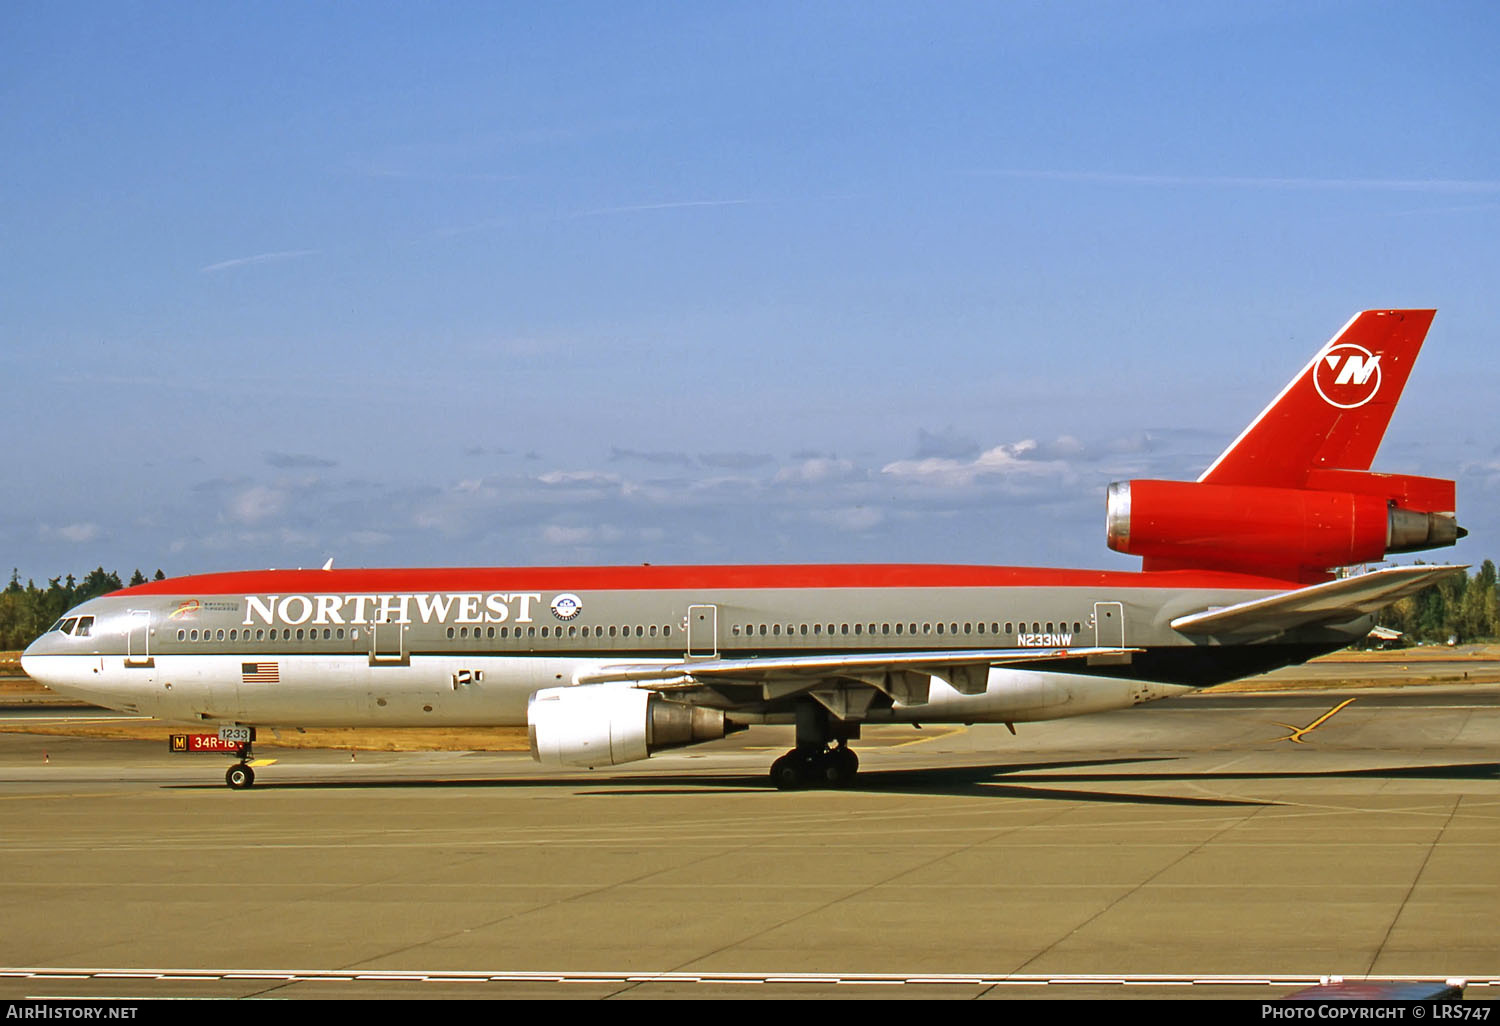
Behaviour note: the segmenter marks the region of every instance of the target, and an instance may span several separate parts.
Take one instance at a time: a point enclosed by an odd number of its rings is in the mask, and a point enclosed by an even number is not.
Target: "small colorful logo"
[[[551,610],[555,617],[562,621],[569,621],[575,618],[581,613],[582,603],[577,595],[570,593],[564,593],[555,597],[551,603]]]
[[[194,616],[200,611],[201,605],[199,600],[195,599],[191,599],[180,602],[177,608],[169,614],[169,619],[176,619]]]
[[[1329,404],[1339,409],[1350,409],[1362,406],[1374,398],[1381,384],[1380,356],[1372,354],[1367,348],[1351,343],[1342,343],[1332,347],[1320,356],[1314,370],[1314,384],[1320,396]]]

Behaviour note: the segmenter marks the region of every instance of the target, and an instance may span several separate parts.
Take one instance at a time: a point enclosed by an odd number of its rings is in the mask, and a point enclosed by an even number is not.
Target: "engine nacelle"
[[[1111,484],[1108,495],[1107,534],[1111,549],[1145,557],[1147,569],[1204,568],[1279,575],[1303,576],[1341,566],[1381,560],[1389,553],[1416,551],[1450,545],[1464,534],[1451,513],[1421,512],[1400,508],[1379,494],[1148,480]]]
[[[727,722],[722,711],[668,701],[655,692],[612,683],[543,689],[535,693],[528,704],[528,725],[531,754],[536,761],[546,764],[591,767],[618,764],[647,758],[652,752],[718,739],[744,727]]]

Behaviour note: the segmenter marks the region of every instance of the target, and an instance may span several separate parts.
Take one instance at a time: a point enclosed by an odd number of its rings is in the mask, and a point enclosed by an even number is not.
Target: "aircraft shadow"
[[[1044,801],[1082,801],[1138,805],[1187,805],[1191,807],[1227,807],[1282,804],[1275,800],[1126,792],[1061,784],[1126,784],[1150,781],[1181,783],[1221,780],[1333,780],[1362,777],[1377,780],[1492,780],[1500,776],[1500,763],[1488,762],[1359,769],[1290,769],[1286,771],[1111,771],[1105,766],[1140,765],[1151,762],[1175,762],[1173,755],[1006,763],[907,769],[860,769],[858,780],[846,792],[1040,799]],[[604,798],[632,796],[715,796],[733,793],[776,793],[764,774],[717,774],[707,771],[666,774],[637,774],[597,781],[575,775],[518,775],[514,777],[458,777],[411,780],[395,777],[360,780],[262,780],[254,790],[365,790],[424,787],[544,787]],[[198,790],[219,789],[223,783],[167,784],[174,789]]]
[[[1278,805],[1275,800],[1265,800],[1125,792],[1078,786],[1150,782],[1202,783],[1214,781],[1352,779],[1419,780],[1492,780],[1500,778],[1500,763],[1439,764],[1407,767],[1322,770],[1183,772],[1152,770],[1120,772],[1107,767],[1174,762],[1175,757],[1159,756],[898,769],[863,769],[850,792],[1022,798],[1126,804],[1210,807]],[[550,788],[596,797],[660,796],[719,796],[727,794],[774,792],[764,775],[704,773],[640,774],[595,781],[573,775],[470,778],[267,781],[263,779],[255,790],[300,791],[445,788]],[[222,784],[206,783],[168,786],[185,789],[218,789]]]

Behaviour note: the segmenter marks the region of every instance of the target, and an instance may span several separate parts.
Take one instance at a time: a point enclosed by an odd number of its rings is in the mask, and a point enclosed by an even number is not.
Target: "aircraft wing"
[[[936,676],[964,694],[981,694],[987,686],[989,668],[1059,660],[1082,660],[1090,662],[1126,662],[1134,649],[1093,647],[888,652],[759,658],[705,659],[662,664],[611,664],[578,674],[577,684],[628,682],[664,692],[725,685],[758,686],[763,700],[779,699],[818,688],[833,680],[846,680],[866,684],[907,703],[925,702],[931,677]]]
[[[1384,568],[1359,576],[1330,581],[1262,598],[1177,617],[1170,623],[1174,629],[1187,635],[1214,635],[1273,634],[1298,627],[1347,622],[1361,615],[1372,613],[1399,599],[1424,589],[1439,579],[1469,568],[1456,565],[1415,565]]]

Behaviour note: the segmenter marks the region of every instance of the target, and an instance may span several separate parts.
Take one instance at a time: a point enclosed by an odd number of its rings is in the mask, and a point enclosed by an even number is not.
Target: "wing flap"
[[[1467,566],[1447,565],[1435,566],[1418,565],[1384,568],[1363,575],[1326,582],[1245,602],[1177,617],[1170,622],[1175,630],[1187,635],[1275,634],[1297,627],[1347,622],[1361,615],[1372,613],[1397,600],[1420,590],[1451,574],[1467,570]]]
[[[749,685],[758,686],[762,701],[775,702],[809,692],[816,694],[838,681],[849,682],[863,690],[880,690],[904,705],[926,704],[934,675],[965,695],[982,694],[987,688],[989,669],[1045,661],[1070,660],[1126,662],[1136,649],[1099,647],[922,651],[697,660],[660,664],[619,664],[602,666],[579,673],[574,680],[579,684],[626,682],[656,691],[690,693],[695,689]]]
[[[576,683],[636,682],[656,686],[684,683],[762,683],[797,678],[813,681],[839,677],[862,679],[888,672],[917,671],[938,674],[946,679],[950,668],[967,666],[1000,667],[1050,660],[1126,655],[1134,649],[1098,647],[1077,647],[1069,648],[920,651],[698,660],[659,664],[628,664],[606,665],[579,673]]]

